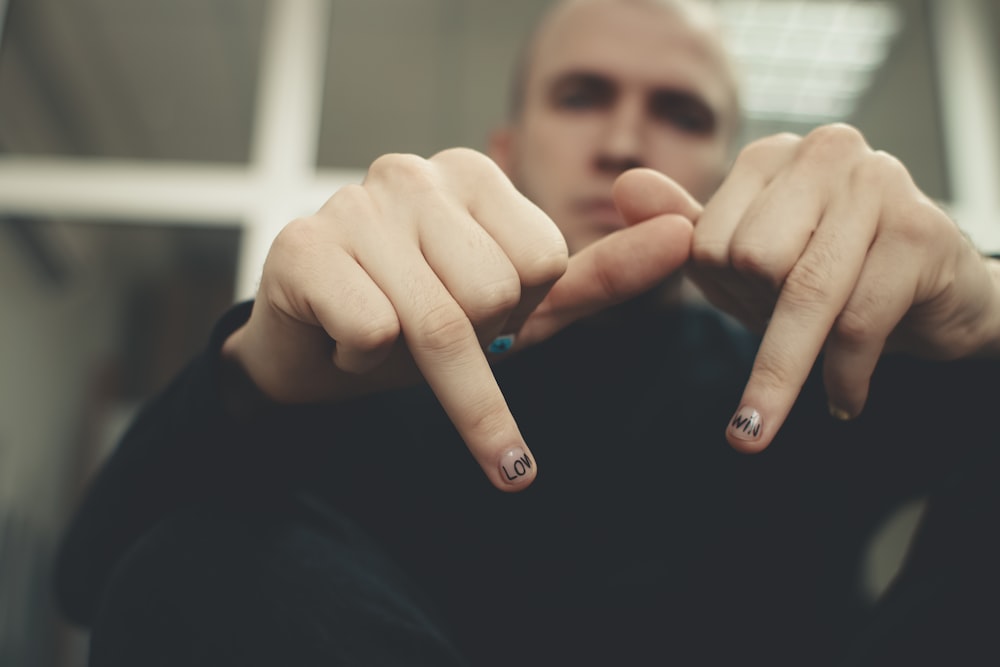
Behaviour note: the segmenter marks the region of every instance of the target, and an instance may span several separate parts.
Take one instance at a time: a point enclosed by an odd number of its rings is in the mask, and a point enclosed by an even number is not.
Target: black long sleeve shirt
[[[325,406],[276,407],[243,420],[227,415],[219,398],[220,344],[250,313],[248,303],[231,310],[219,323],[208,348],[161,396],[146,406],[95,480],[66,534],[57,565],[57,593],[68,616],[86,625],[116,562],[143,533],[174,511],[214,499],[262,504],[292,497],[323,503],[353,518],[428,593],[452,624],[461,647],[477,665],[496,659],[495,626],[517,617],[521,642],[548,647],[554,659],[583,655],[595,637],[671,654],[670,645],[702,646],[708,656],[719,637],[758,657],[837,655],[865,616],[858,580],[861,549],[879,520],[900,501],[945,486],[951,474],[996,445],[992,422],[999,392],[994,362],[933,363],[886,356],[877,369],[864,413],[848,424],[829,417],[819,371],[812,373],[780,435],[765,452],[750,457],[731,450],[723,435],[749,374],[756,340],[711,311],[692,307],[654,313],[623,310],[618,318],[580,324],[495,366],[495,374],[541,471],[533,486],[518,494],[503,494],[491,487],[426,386]]]

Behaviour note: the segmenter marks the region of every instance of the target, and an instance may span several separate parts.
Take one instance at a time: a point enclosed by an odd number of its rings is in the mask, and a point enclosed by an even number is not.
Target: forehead
[[[679,10],[644,2],[583,0],[569,3],[556,11],[538,33],[533,51],[528,83],[529,92],[569,71],[587,71],[604,75],[623,85],[679,88],[698,93],[713,106],[721,109],[729,104],[731,84],[728,78],[725,57],[709,28],[696,24]]]

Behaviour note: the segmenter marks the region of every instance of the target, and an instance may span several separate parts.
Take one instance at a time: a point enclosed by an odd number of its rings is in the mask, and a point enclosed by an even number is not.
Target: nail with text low
[[[501,479],[508,484],[515,485],[523,483],[530,479],[532,470],[534,466],[533,462],[527,452],[522,448],[518,447],[509,450],[503,454],[500,458],[499,470]]]

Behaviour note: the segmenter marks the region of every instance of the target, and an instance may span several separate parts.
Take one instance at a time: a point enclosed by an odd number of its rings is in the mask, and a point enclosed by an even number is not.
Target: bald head
[[[707,200],[726,174],[737,123],[735,87],[713,15],[694,3],[677,0],[562,0],[544,17],[525,49],[515,87],[512,118],[491,137],[490,154],[522,192],[538,205],[558,224],[572,253],[618,229],[625,223],[610,197],[614,180],[623,172],[634,167],[647,167],[667,175],[701,202]]]
[[[574,18],[581,12],[591,11],[598,5],[611,6],[620,5],[638,7],[647,10],[653,19],[657,14],[665,20],[683,23],[701,44],[706,57],[714,62],[718,74],[728,89],[728,105],[734,127],[738,125],[740,115],[739,92],[733,63],[725,47],[718,14],[714,7],[700,0],[557,0],[545,13],[519,51],[512,74],[508,113],[511,122],[516,122],[523,111],[528,85],[536,61],[554,39],[557,45],[560,32],[572,28]]]

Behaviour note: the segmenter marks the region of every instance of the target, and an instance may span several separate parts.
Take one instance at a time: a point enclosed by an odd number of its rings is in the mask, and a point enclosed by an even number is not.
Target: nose
[[[643,136],[644,110],[640,99],[624,96],[617,101],[608,114],[605,132],[596,155],[595,164],[597,170],[613,177],[629,169],[644,166],[643,153]]]

